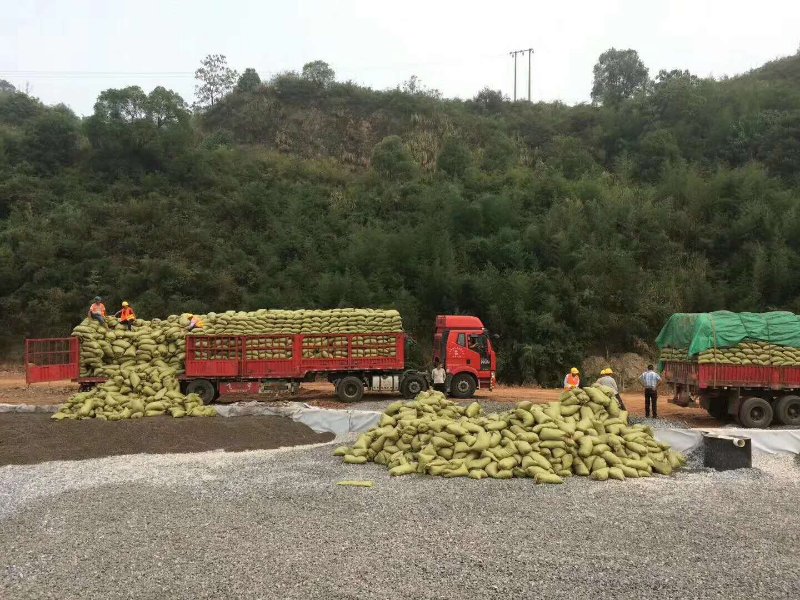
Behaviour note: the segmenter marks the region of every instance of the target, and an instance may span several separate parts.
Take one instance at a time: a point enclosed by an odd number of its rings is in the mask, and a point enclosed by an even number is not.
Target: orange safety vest
[[[204,326],[204,322],[198,317],[196,316],[191,319],[190,324],[195,326],[195,328],[203,328]]]
[[[90,313],[95,314],[100,314],[105,317],[106,315],[106,309],[103,303],[93,303],[90,308]]]
[[[127,307],[122,307],[121,311],[120,320],[123,322],[135,320],[136,318],[135,314],[132,308],[129,306]]]
[[[580,377],[577,375],[568,374],[566,378],[566,387],[571,388],[576,388],[580,386]]]

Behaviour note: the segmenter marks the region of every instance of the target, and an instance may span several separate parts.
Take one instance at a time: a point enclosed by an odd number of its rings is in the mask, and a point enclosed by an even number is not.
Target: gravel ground
[[[410,477],[393,479],[378,465],[346,466],[330,456],[332,445],[232,453],[118,457],[0,468],[0,597],[5,599],[58,598],[283,598],[599,598],[800,598],[800,519],[796,507],[800,491],[799,464],[791,457],[760,460],[758,469],[721,473],[698,471],[662,478],[600,483],[574,477],[561,486],[536,486],[529,480],[481,481]],[[373,479],[374,489],[335,486],[341,479]]]

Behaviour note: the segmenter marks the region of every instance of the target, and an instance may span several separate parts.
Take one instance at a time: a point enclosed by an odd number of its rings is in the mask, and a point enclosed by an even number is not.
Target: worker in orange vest
[[[127,301],[123,301],[121,310],[115,313],[115,317],[119,318],[120,322],[123,326],[127,327],[128,331],[131,331],[136,319],[136,316],[134,311]]]
[[[187,330],[189,332],[195,329],[201,329],[204,327],[204,323],[201,318],[201,317],[197,315],[189,314],[188,316],[190,320]]]
[[[580,376],[578,368],[572,367],[569,374],[567,374],[564,380],[564,389],[569,390],[580,387]]]
[[[106,309],[104,305],[100,296],[96,296],[94,299],[94,302],[90,307],[88,314],[89,319],[92,319],[97,321],[102,325],[108,328],[106,321]]]

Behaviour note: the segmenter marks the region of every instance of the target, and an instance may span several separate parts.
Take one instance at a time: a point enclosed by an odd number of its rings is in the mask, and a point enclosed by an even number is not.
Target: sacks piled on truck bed
[[[132,332],[126,329],[113,317],[108,317],[109,330],[93,320],[87,319],[73,329],[72,335],[81,339],[80,353],[80,376],[85,377],[114,377],[123,369],[139,366],[154,366],[162,368],[170,368],[182,373],[185,355],[185,327],[179,323],[179,317],[175,316],[163,321],[156,319],[150,321],[137,319]]]
[[[800,348],[786,347],[765,342],[747,341],[728,348],[713,348],[702,351],[692,359],[701,364],[708,364],[713,363],[731,365],[784,366],[800,366]],[[662,362],[687,362],[691,360],[686,349],[679,349],[663,348],[659,357]]]
[[[656,344],[661,350],[661,361],[697,361],[701,363],[717,363],[739,365],[780,366],[800,366],[800,316],[790,312],[776,311],[760,313],[716,311],[708,313],[676,313],[669,318],[656,339]]]
[[[248,359],[283,360],[292,358],[292,334],[373,334],[402,332],[402,320],[396,310],[342,308],[330,310],[260,310],[249,312],[231,311],[201,315],[206,327],[192,331],[189,335],[267,335],[288,334],[284,337],[253,342],[248,352]],[[81,339],[81,377],[111,377],[122,367],[153,364],[171,367],[181,374],[184,368],[186,330],[190,321],[189,314],[170,315],[166,320],[137,320],[131,333],[122,327],[114,317],[108,317],[109,330],[95,321],[85,320],[71,332]],[[364,335],[353,340],[353,353],[354,357],[382,357],[395,356],[394,336]],[[345,339],[313,338],[305,339],[303,351],[304,358],[346,358],[347,344]]]
[[[396,310],[342,308],[329,310],[268,310],[264,309],[250,312],[240,312],[210,313],[205,316],[205,334],[245,335],[270,334],[306,334],[389,333],[402,331],[402,319]]]
[[[559,401],[540,406],[521,401],[513,411],[485,415],[477,401],[466,408],[448,400],[440,392],[424,392],[411,402],[396,402],[387,408],[377,427],[359,437],[354,446],[337,448],[334,454],[342,457],[346,464],[362,464],[370,461],[387,466],[391,475],[422,474],[457,477],[509,479],[513,477],[532,477],[539,483],[562,483],[564,478],[574,474],[600,480],[648,477],[655,473],[668,475],[685,464],[684,457],[656,440],[651,429],[643,425],[629,425],[627,412],[621,410],[611,389],[603,387],[591,387],[564,392]]]

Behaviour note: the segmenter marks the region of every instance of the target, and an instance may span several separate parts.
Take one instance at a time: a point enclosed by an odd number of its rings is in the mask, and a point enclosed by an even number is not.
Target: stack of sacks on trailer
[[[114,317],[108,317],[108,328],[86,318],[71,334],[80,338],[80,377],[108,379],[92,391],[77,394],[55,415],[55,419],[99,417],[112,419],[169,414],[176,416],[210,416],[214,408],[204,407],[198,396],[182,396],[177,376],[184,372],[187,329],[191,315],[184,313],[163,319],[137,320],[131,332],[121,326]],[[264,335],[270,338],[255,341],[248,348],[248,359],[292,359],[292,334],[326,334],[319,336],[307,336],[303,344],[303,358],[344,358],[347,354],[347,339],[326,337],[335,334],[361,334],[352,340],[352,354],[356,356],[395,356],[395,337],[362,334],[401,333],[402,322],[398,311],[344,308],[329,310],[283,310],[231,311],[200,315],[205,326],[187,335],[250,336]],[[197,357],[211,360],[219,350],[212,346]]]
[[[564,392],[559,401],[543,405],[521,402],[513,411],[484,415],[478,402],[464,407],[446,399],[440,392],[424,392],[411,402],[397,402],[388,407],[377,427],[359,437],[354,446],[337,448],[334,454],[342,456],[345,463],[362,464],[370,461],[387,466],[391,475],[422,474],[457,477],[509,479],[513,477],[531,477],[538,483],[562,483],[564,478],[573,475],[588,476],[596,480],[621,480],[650,476],[654,473],[668,475],[685,464],[685,458],[654,438],[652,430],[645,425],[629,425],[627,412],[621,410],[610,388],[591,387]]]

